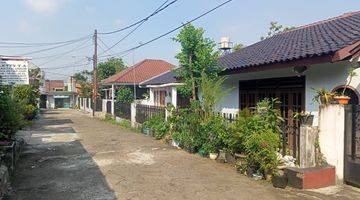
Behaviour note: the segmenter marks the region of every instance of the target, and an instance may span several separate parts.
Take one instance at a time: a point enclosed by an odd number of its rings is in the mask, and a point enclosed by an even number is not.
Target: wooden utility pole
[[[97,93],[98,88],[96,87],[98,86],[97,79],[97,31],[95,28],[94,37],[94,47],[93,64],[93,101],[92,116],[96,115],[95,114],[96,105]]]

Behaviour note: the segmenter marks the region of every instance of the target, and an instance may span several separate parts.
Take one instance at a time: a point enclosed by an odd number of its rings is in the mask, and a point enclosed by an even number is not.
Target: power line
[[[154,11],[156,12],[154,12],[148,16],[132,24],[120,29],[112,31],[106,32],[99,32],[98,34],[106,35],[108,34],[112,34],[126,30],[143,22],[146,21],[155,15],[159,13],[171,5],[178,1],[179,0],[174,0],[165,6],[163,8],[163,4],[164,6],[169,0],[166,1],[166,2],[162,4],[159,8]]]
[[[16,46],[19,47],[28,47],[45,46],[49,46],[53,45],[64,44],[71,43],[84,40],[85,39],[90,37],[91,36],[89,33],[89,35],[82,37],[70,40],[57,42],[39,43],[33,43],[15,42],[0,42],[0,44],[7,45],[23,45],[21,46]]]
[[[100,55],[104,54],[116,46],[121,42],[123,41],[133,33],[144,24],[147,20],[142,21],[141,23],[137,24],[138,25],[127,34],[114,44],[110,47],[104,51],[100,53]],[[165,4],[170,0],[168,0],[166,1],[157,8],[150,16],[152,16],[159,12],[160,11],[166,8],[177,1],[178,0],[175,0],[169,3],[170,4]]]
[[[61,54],[57,56],[52,59],[46,61],[40,64],[39,65],[41,66],[47,64],[56,60],[63,57],[65,55],[69,53],[83,49],[88,47],[92,45],[91,44],[89,45],[84,46],[85,44],[89,42],[89,40],[86,40],[86,41],[82,43],[74,48],[68,51],[64,52]]]
[[[23,56],[28,55],[40,53],[46,51],[52,50],[58,48],[62,48],[60,47],[66,46],[77,43],[78,42],[84,41],[85,40],[89,38],[89,37],[85,38],[82,38],[84,39],[74,41],[69,43],[65,43],[60,45],[58,45],[54,47],[47,48],[34,51],[30,52],[29,52],[22,54]]]
[[[172,33],[189,24],[197,20],[214,11],[227,4],[231,2],[233,0],[228,0],[211,9],[202,14],[179,26],[163,34],[148,41],[144,43],[138,45],[127,50],[125,50],[116,54],[115,54],[104,56],[102,57],[106,57],[119,55],[127,53],[127,52],[135,50],[141,47],[151,43],[163,37]]]

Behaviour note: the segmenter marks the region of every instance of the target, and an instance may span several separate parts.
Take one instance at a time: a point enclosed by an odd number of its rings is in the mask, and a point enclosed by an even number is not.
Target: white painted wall
[[[165,104],[166,105],[170,103],[176,107],[177,105],[177,90],[175,86],[166,86],[168,87],[164,87],[150,88],[149,99],[148,103],[150,104],[148,105],[155,105],[155,99],[154,94],[155,96],[155,91],[166,91]],[[170,94],[172,95],[169,95]]]
[[[321,151],[325,158],[328,164],[335,166],[336,177],[338,181],[343,180],[344,162],[344,145],[345,123],[345,110],[343,105],[329,105],[325,106],[321,106],[319,113],[319,142]]]
[[[324,87],[325,89],[332,90],[338,86],[345,85],[347,78],[347,72],[351,65],[351,63],[347,61],[342,62],[321,64],[315,65],[309,67],[305,74],[306,79],[305,88],[305,110],[312,112],[316,116],[318,112],[318,104],[312,102],[312,99],[315,94],[312,88],[320,88]],[[227,76],[224,86],[226,88],[234,88],[231,92],[221,100],[217,107],[222,112],[233,112],[238,111],[239,104],[239,80],[248,80],[269,78],[286,77],[296,76],[297,74],[293,72],[293,68],[289,68],[272,70],[266,71],[246,73],[236,74]],[[360,91],[360,69],[356,69],[355,71],[359,76],[354,77],[350,85]],[[317,125],[317,117],[315,116],[314,125]]]

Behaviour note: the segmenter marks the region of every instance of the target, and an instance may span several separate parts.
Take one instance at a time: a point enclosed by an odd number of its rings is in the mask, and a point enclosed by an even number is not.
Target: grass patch
[[[104,119],[101,120],[111,124],[117,125],[124,129],[138,133],[142,132],[141,131],[139,128],[135,128],[131,126],[131,122],[128,120],[124,119],[118,122],[112,115],[108,114],[106,114]]]

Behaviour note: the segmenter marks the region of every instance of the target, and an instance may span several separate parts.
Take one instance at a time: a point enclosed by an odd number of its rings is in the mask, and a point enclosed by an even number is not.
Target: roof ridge
[[[291,32],[297,30],[313,26],[325,23],[339,19],[340,19],[352,16],[355,14],[360,14],[360,10],[358,11],[354,11],[348,12],[341,14],[341,15],[326,19],[321,20],[311,23],[303,25],[298,26],[293,29],[285,31],[279,34],[277,35],[279,35]]]

